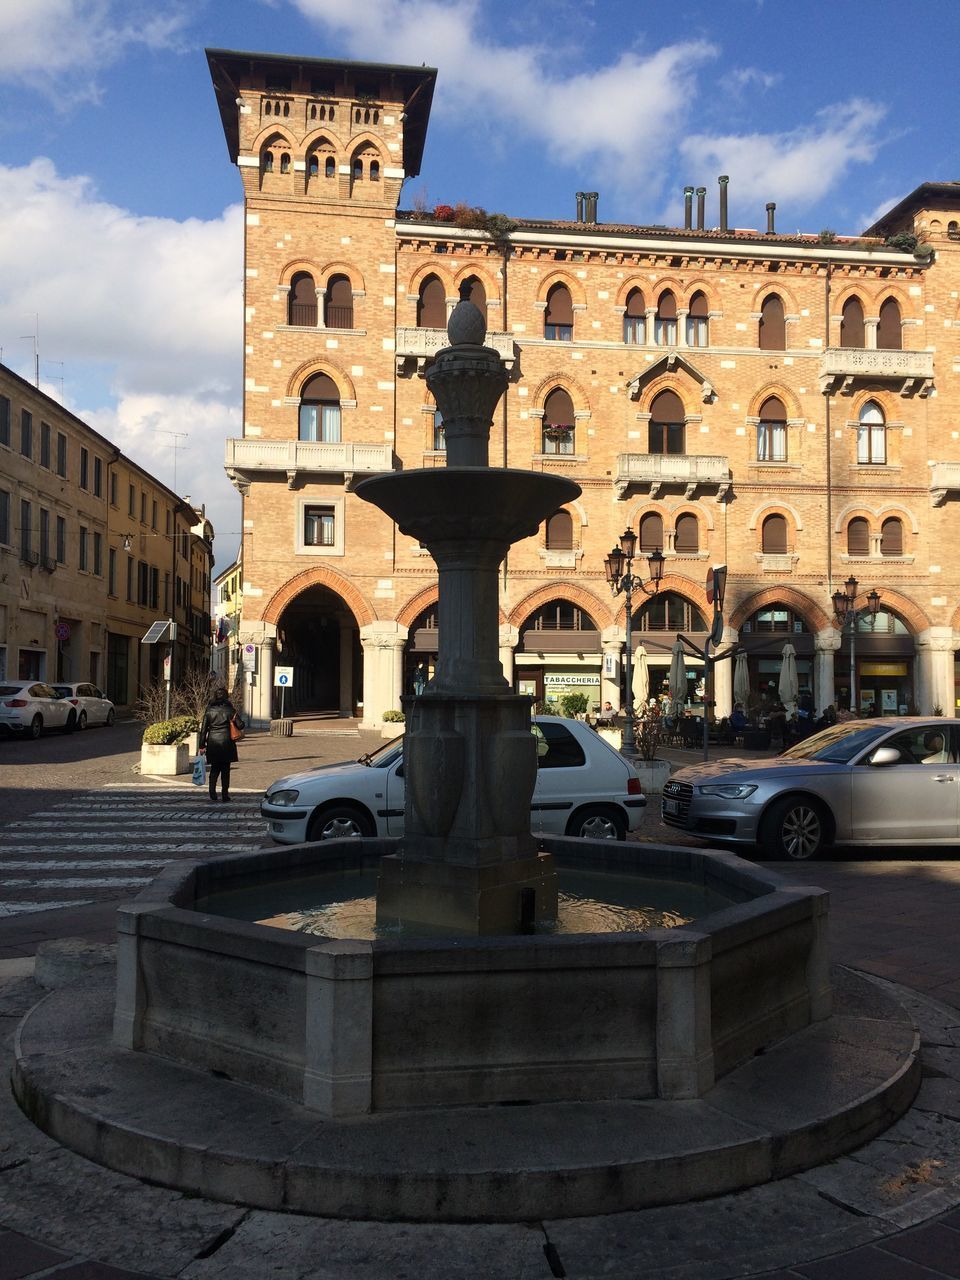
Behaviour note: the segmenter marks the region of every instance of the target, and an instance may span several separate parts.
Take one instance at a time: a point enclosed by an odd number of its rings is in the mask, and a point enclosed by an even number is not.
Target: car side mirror
[[[903,757],[898,749],[892,746],[879,746],[872,754],[869,758],[868,763],[872,766],[883,767],[895,765],[903,762]]]

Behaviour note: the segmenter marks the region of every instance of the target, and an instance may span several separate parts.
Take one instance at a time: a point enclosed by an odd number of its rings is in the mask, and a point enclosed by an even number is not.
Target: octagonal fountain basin
[[[564,884],[614,887],[609,902],[591,908],[587,919],[622,909],[626,886],[634,888],[632,909],[667,879],[677,885],[673,927],[492,937],[325,937],[239,918],[259,896],[267,919],[292,912],[311,915],[317,892],[336,898],[352,880],[355,899],[369,896],[366,881],[383,855],[398,852],[399,841],[379,839],[329,841],[171,866],[130,906],[118,911],[118,979],[113,1043],[169,1058],[269,1090],[333,1117],[442,1105],[700,1097],[723,1075],[769,1046],[831,1013],[827,929],[828,895],[821,889],[795,886],[731,854],[660,845],[552,838],[549,843]]]

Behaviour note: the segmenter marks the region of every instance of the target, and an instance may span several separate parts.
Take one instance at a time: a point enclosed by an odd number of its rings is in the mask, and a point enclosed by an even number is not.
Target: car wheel
[[[74,732],[77,727],[77,717],[75,712],[72,709],[68,716],[68,718],[63,728],[63,732],[66,734],[70,734]]]
[[[77,720],[77,730],[84,730],[87,726],[87,715],[85,711],[81,710]]]
[[[761,851],[772,858],[801,861],[817,857],[829,841],[828,822],[824,809],[816,802],[806,797],[785,797],[772,806],[762,823],[759,842]]]
[[[43,726],[43,721],[41,715],[35,714],[30,724],[28,732],[32,739],[38,739],[41,734]]]
[[[626,835],[626,824],[621,814],[611,809],[597,807],[579,809],[567,824],[566,835],[592,839],[601,839],[624,840]]]
[[[107,726],[113,726],[115,719],[115,713],[112,707],[108,712],[105,722]]]
[[[357,808],[346,804],[330,806],[312,817],[308,830],[308,840],[315,841],[349,837],[372,836],[375,832],[367,815]]]

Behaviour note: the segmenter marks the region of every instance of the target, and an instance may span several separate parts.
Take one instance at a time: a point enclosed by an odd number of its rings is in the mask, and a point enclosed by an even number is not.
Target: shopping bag
[[[206,779],[206,763],[204,755],[197,755],[193,766],[192,779],[193,784],[199,786],[204,786]]]

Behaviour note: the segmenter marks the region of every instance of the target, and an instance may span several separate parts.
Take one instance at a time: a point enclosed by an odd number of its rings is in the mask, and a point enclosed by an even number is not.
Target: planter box
[[[638,759],[634,763],[640,777],[644,794],[647,795],[660,793],[671,772],[671,763],[664,759],[657,759],[646,761]]]
[[[188,741],[175,744],[141,744],[141,775],[170,776],[191,773],[196,752],[191,755]]]

